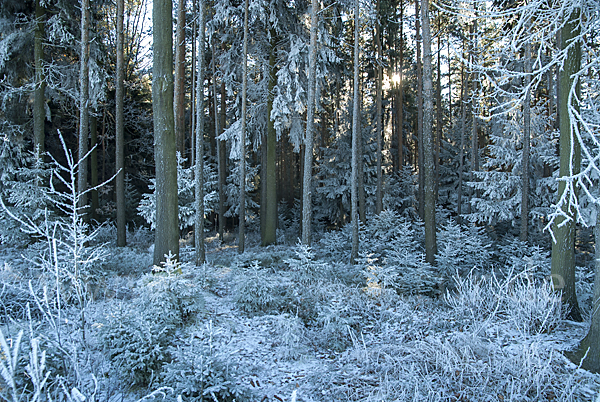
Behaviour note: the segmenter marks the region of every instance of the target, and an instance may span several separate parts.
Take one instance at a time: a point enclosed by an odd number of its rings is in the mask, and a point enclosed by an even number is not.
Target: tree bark
[[[185,31],[186,15],[185,10],[186,0],[178,0],[177,21],[176,29],[175,60],[175,67],[174,100],[175,130],[178,150],[183,159],[185,156],[185,58],[186,54]]]
[[[461,69],[461,125],[460,144],[458,153],[459,165],[458,175],[457,198],[457,222],[462,224],[462,198],[463,186],[464,164],[464,154],[466,131],[466,110],[468,95],[468,86],[464,62],[461,62]],[[465,43],[463,39],[463,59],[464,57],[464,53]]]
[[[204,98],[204,53],[205,19],[204,0],[198,0],[198,12],[199,30],[198,35],[197,58],[196,107],[196,122],[195,149],[196,153],[195,160],[195,204],[196,208],[195,225],[195,250],[196,266],[202,265],[205,261],[204,228],[204,193],[203,189],[204,181]]]
[[[226,220],[225,215],[226,210],[225,201],[226,194],[225,193],[227,174],[226,142],[226,141],[219,141],[218,144],[219,149],[218,170],[219,177],[218,180],[219,206],[219,237],[222,242],[224,239],[224,233]],[[224,131],[226,122],[226,93],[225,82],[221,81],[221,101],[220,122],[221,132]]]
[[[78,174],[78,186],[79,198],[78,207],[85,213],[83,210],[87,205],[87,187],[88,161],[82,159],[88,154],[89,118],[89,57],[90,53],[89,46],[89,27],[90,23],[89,0],[81,0],[81,45],[80,78],[80,108],[78,154],[79,163]]]
[[[558,291],[562,291],[562,299],[568,310],[567,317],[575,321],[582,321],[581,315],[576,295],[575,262],[575,250],[576,212],[567,202],[561,206],[562,212],[570,219],[560,216],[555,219],[552,229],[555,240],[552,245],[551,270],[554,288]],[[560,122],[560,137],[559,141],[560,159],[559,177],[571,177],[579,173],[581,161],[581,147],[578,140],[574,137],[572,123],[569,117],[569,108],[579,109],[576,99],[570,100],[571,89],[574,83],[572,75],[579,72],[581,64],[581,46],[579,40],[569,49],[567,58],[559,73],[559,93],[558,102]],[[580,34],[579,17],[581,12],[577,9],[570,15],[566,16],[567,20],[561,30],[561,48],[565,49],[568,44]],[[567,189],[565,181],[559,181],[558,194],[559,201]],[[574,94],[579,100],[579,83]]]
[[[247,92],[247,72],[248,40],[248,24],[249,0],[245,0],[244,25],[243,54],[243,71],[242,100],[242,125],[239,139],[240,155],[239,182],[240,186],[239,209],[239,224],[238,247],[238,252],[243,254],[245,246],[245,184],[246,180],[245,163],[246,155],[245,142],[246,136]]]
[[[358,257],[359,241],[358,208],[358,193],[357,189],[358,183],[359,143],[360,139],[359,124],[359,117],[360,109],[359,104],[360,100],[359,91],[359,58],[360,10],[360,4],[359,0],[355,0],[354,26],[354,64],[353,113],[352,136],[351,182],[351,214],[352,236],[351,264],[355,264]]]
[[[92,114],[89,121],[90,125],[90,143],[91,147],[90,158],[90,170],[91,188],[94,188],[98,186],[98,158],[96,144],[97,146],[97,117],[93,114]],[[97,211],[99,207],[99,198],[98,189],[90,190],[91,200],[91,211],[90,215],[93,220],[97,220]]]
[[[116,164],[115,168],[117,173],[115,178],[116,196],[117,220],[117,246],[122,247],[126,246],[126,220],[125,197],[125,177],[124,154],[124,36],[123,32],[124,16],[124,0],[117,0],[117,55],[116,66],[115,89],[115,98],[116,110],[115,114]]]
[[[152,89],[156,183],[156,221],[154,259],[154,264],[158,265],[165,260],[165,255],[170,253],[179,259],[178,198],[176,150],[176,140],[174,128],[174,117],[173,104],[174,94],[173,69],[172,4],[171,0],[153,0],[153,70]]]
[[[531,94],[529,88],[527,91],[523,107],[523,127],[522,168],[522,189],[521,212],[520,241],[527,241],[528,237],[528,216],[529,210],[528,206],[529,184],[529,165],[530,143],[530,100]],[[526,44],[524,50],[524,72],[527,74],[531,74],[531,68],[530,63],[531,57],[530,44]],[[525,75],[525,86],[529,86],[531,79],[529,75]]]
[[[46,85],[43,67],[44,56],[43,45],[43,41],[45,34],[45,9],[40,5],[40,0],[36,0],[36,22],[34,36],[34,52],[35,74],[34,105],[33,113],[34,119],[34,151],[37,158],[41,158],[45,150],[45,91]]]
[[[429,7],[429,0],[423,0],[421,11],[423,42],[423,73],[424,111],[423,130],[424,180],[424,215],[425,237],[426,261],[433,265],[435,262],[435,255],[437,254],[436,235],[436,221],[435,217],[436,209],[435,176],[433,120],[433,96],[431,38],[430,30]]]
[[[398,122],[396,132],[397,130],[398,144],[398,169],[401,175],[404,165],[404,154],[403,150],[404,142],[403,128],[404,126],[403,103],[403,89],[404,85],[403,78],[403,61],[404,55],[403,19],[404,9],[403,4],[404,0],[400,0],[400,34],[399,69],[399,81],[397,109],[397,116]]]
[[[377,72],[376,105],[376,131],[377,153],[377,177],[376,200],[376,214],[381,213],[383,206],[382,199],[383,195],[382,148],[382,135],[383,131],[382,106],[382,96],[383,68],[381,34],[381,24],[379,20],[380,16],[380,0],[377,0],[376,5],[376,12],[377,18],[375,36],[375,40],[377,48]]]
[[[267,102],[267,112],[266,153],[266,159],[265,174],[263,178],[263,184],[265,188],[264,232],[262,241],[262,245],[265,246],[276,243],[277,215],[277,205],[276,158],[277,137],[273,121],[270,116],[273,107],[274,93],[273,93],[277,78],[276,62],[277,44],[277,40],[275,31],[271,29],[271,39],[269,61],[269,76]]]
[[[416,121],[418,144],[417,150],[418,176],[418,211],[420,219],[424,219],[424,159],[423,126],[423,78],[421,58],[421,34],[420,19],[418,16],[420,15],[419,0],[415,0],[415,15],[418,17],[415,19],[416,41],[416,58],[417,80],[417,123]]]
[[[317,32],[318,21],[317,20],[319,4],[317,0],[312,0],[311,7],[311,18],[310,35],[309,58],[307,116],[303,173],[302,216],[302,243],[311,246],[312,203],[311,189],[312,183],[313,148],[314,134],[314,122],[316,82]]]

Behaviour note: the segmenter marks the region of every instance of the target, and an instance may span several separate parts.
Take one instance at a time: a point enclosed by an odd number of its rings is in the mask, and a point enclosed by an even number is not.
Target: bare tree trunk
[[[560,136],[559,142],[560,154],[560,160],[559,177],[572,177],[580,172],[581,156],[581,146],[573,133],[574,128],[569,117],[569,108],[580,109],[576,99],[579,99],[580,86],[577,82],[576,97],[570,100],[571,89],[574,84],[573,75],[580,71],[581,61],[581,43],[576,40],[572,46],[573,39],[580,35],[580,10],[576,8],[571,15],[566,16],[567,20],[561,30],[561,48],[565,49],[569,45],[568,56],[559,72],[559,95],[558,99]],[[575,321],[582,321],[581,313],[576,295],[575,264],[575,247],[576,217],[575,212],[568,201],[561,206],[564,215],[556,218],[552,227],[552,232],[555,240],[552,244],[551,271],[554,288],[558,291],[562,291],[562,300],[568,310],[567,317]],[[561,199],[566,190],[566,181],[559,181],[557,201]]]
[[[438,32],[437,39],[437,75],[436,98],[436,116],[437,122],[436,126],[435,147],[435,153],[434,158],[435,166],[434,191],[436,201],[438,198],[439,181],[440,171],[440,149],[442,137],[443,119],[442,109],[441,82],[441,33]],[[439,10],[438,12],[438,18],[439,16]]]
[[[227,173],[226,145],[226,141],[218,140],[218,146],[220,151],[219,154],[218,164],[219,176],[218,182],[219,204],[219,237],[223,242],[224,238],[224,233],[226,220],[225,215],[225,192]],[[220,115],[221,123],[220,125],[221,129],[221,133],[225,128],[226,120],[226,93],[225,82],[221,81],[221,111]]]
[[[44,56],[43,45],[43,41],[45,34],[45,9],[40,5],[40,0],[36,0],[36,22],[34,36],[34,52],[35,74],[34,105],[33,113],[34,119],[34,151],[37,158],[41,158],[45,150],[45,108],[45,91],[46,85],[43,67]]]
[[[457,196],[457,219],[458,223],[462,223],[462,200],[463,186],[464,164],[464,154],[466,131],[466,108],[468,96],[468,87],[465,69],[465,63],[462,61],[461,66],[461,128],[459,154],[458,153],[459,162]],[[464,54],[465,42],[463,39],[463,60],[464,58]]]
[[[358,193],[357,189],[358,183],[359,143],[360,139],[359,124],[359,117],[360,109],[359,104],[360,100],[359,89],[359,59],[360,9],[360,0],[355,0],[354,26],[354,85],[352,139],[351,181],[351,213],[352,235],[351,264],[355,264],[358,256],[359,243],[358,206]]]
[[[91,188],[94,188],[98,186],[98,163],[97,150],[96,146],[98,137],[97,132],[97,117],[93,114],[91,114],[89,119],[90,131],[90,143],[91,147],[90,156],[90,172]],[[99,198],[98,189],[90,190],[91,200],[91,208],[90,215],[92,220],[97,220],[97,211],[99,207]]]
[[[81,21],[81,45],[80,78],[80,103],[79,136],[79,154],[78,185],[79,199],[78,208],[83,208],[87,206],[87,188],[88,160],[81,160],[88,154],[89,118],[89,58],[90,52],[89,45],[89,27],[90,23],[89,0],[81,0],[81,10],[82,14]]]
[[[177,148],[183,159],[185,156],[185,60],[186,52],[185,33],[186,15],[185,10],[186,0],[178,0],[175,53],[175,63],[174,72],[175,72],[174,99],[175,130],[177,141]]]
[[[191,66],[192,64],[191,73],[191,80],[190,87],[191,85],[190,98],[191,102],[190,109],[190,166],[194,166],[195,162],[195,138],[196,116],[196,95],[195,91],[196,85],[196,75],[197,55],[196,51],[197,41],[197,20],[196,16],[198,15],[197,8],[197,4],[198,0],[192,0],[193,4],[193,14],[194,16],[192,26]]]
[[[529,210],[528,206],[529,186],[529,164],[530,142],[530,102],[531,92],[528,88],[527,91],[523,107],[523,117],[524,121],[522,159],[522,189],[521,212],[521,224],[520,237],[521,241],[527,241],[528,235],[528,216]],[[531,68],[530,64],[531,56],[530,44],[529,43],[525,45],[524,52],[524,72],[527,74],[531,74]],[[529,86],[532,78],[528,75],[525,78],[525,85]]]
[[[376,214],[379,214],[383,210],[382,197],[383,176],[382,167],[382,135],[383,131],[382,104],[383,63],[382,57],[383,57],[381,38],[381,24],[379,20],[380,16],[380,0],[377,0],[376,5],[376,13],[377,17],[375,39],[377,50],[377,72],[376,105],[376,130],[377,152],[377,177],[376,200]]]
[[[174,100],[173,67],[172,2],[168,0],[153,0],[153,70],[152,93],[155,146],[156,192],[156,221],[154,259],[154,264],[158,265],[165,260],[165,255],[170,253],[179,259],[178,195],[177,180],[176,141],[174,126],[173,98]]]
[[[429,13],[429,0],[422,0],[421,16],[423,31],[423,65],[424,69],[423,73],[424,111],[423,131],[424,177],[424,215],[425,237],[426,261],[431,264],[435,264],[435,255],[437,254],[436,235],[436,224],[435,173],[433,127],[433,96],[431,39]]]
[[[403,49],[404,44],[403,31],[403,19],[404,9],[403,4],[404,0],[400,0],[400,37],[399,72],[399,86],[398,91],[397,114],[398,123],[397,125],[398,147],[398,169],[401,174],[404,166],[404,157],[403,148],[404,144],[403,137],[404,139],[403,130],[404,123],[403,108],[403,89],[404,85],[403,74],[403,60],[404,56]]]
[[[470,179],[473,183],[476,179],[475,172],[479,171],[478,144],[478,102],[478,81],[479,77],[477,73],[473,73],[472,84],[473,88],[472,95],[472,105],[471,109],[472,115],[472,128],[471,145],[471,170]],[[476,20],[473,24],[472,32],[473,36],[474,44],[471,50],[473,61],[474,66],[477,62],[477,58],[475,53],[478,49],[477,30],[477,23]],[[470,187],[470,198],[473,198],[475,192],[473,187]],[[469,205],[469,214],[471,210]]]
[[[265,246],[276,243],[277,215],[277,193],[276,170],[276,157],[277,137],[273,121],[270,116],[273,106],[274,95],[273,91],[277,81],[276,56],[277,51],[276,47],[277,41],[275,29],[271,30],[271,40],[269,62],[269,76],[267,102],[267,122],[266,143],[263,147],[266,153],[265,164],[265,174],[263,177],[265,190],[264,221],[264,233],[261,245]]]
[[[243,254],[245,246],[245,187],[246,179],[245,164],[246,154],[245,141],[246,137],[247,91],[247,72],[248,40],[248,24],[249,0],[245,0],[244,25],[243,54],[243,70],[242,99],[242,125],[240,134],[239,143],[240,150],[239,151],[240,156],[239,181],[240,188],[239,207],[239,224],[238,247],[238,252]]]
[[[124,23],[124,0],[117,0],[117,55],[116,66],[115,89],[115,99],[116,109],[115,114],[116,164],[115,168],[117,173],[115,178],[116,196],[117,218],[117,246],[122,247],[126,246],[126,221],[125,198],[125,177],[124,154],[124,33],[123,25]]]
[[[311,194],[312,180],[313,151],[314,131],[314,122],[316,82],[317,32],[318,21],[317,20],[319,4],[317,0],[312,0],[309,56],[308,92],[307,117],[304,158],[303,181],[303,194],[302,198],[303,202],[302,225],[302,243],[306,245],[311,245],[312,206],[312,198]]]
[[[204,193],[203,189],[204,181],[204,86],[204,65],[205,29],[204,0],[198,0],[198,15],[199,25],[197,55],[197,67],[196,100],[197,104],[196,111],[196,134],[195,181],[195,202],[196,206],[195,227],[195,249],[196,265],[201,266],[205,261],[204,228]]]
[[[418,157],[417,161],[418,167],[418,210],[419,216],[422,220],[424,217],[424,180],[423,127],[423,79],[421,57],[421,44],[420,19],[418,16],[420,15],[419,0],[415,0],[415,15],[418,17],[415,19],[416,39],[416,57],[417,79],[417,128],[418,148],[417,146]]]

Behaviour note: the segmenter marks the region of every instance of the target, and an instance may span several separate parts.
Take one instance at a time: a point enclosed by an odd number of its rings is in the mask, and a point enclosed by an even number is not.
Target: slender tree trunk
[[[404,142],[403,127],[404,127],[403,104],[403,86],[404,88],[403,71],[404,45],[403,28],[404,0],[400,0],[400,33],[399,68],[399,83],[397,109],[397,117],[398,121],[397,125],[398,147],[398,169],[401,174],[404,166],[404,151],[403,153]]]
[[[191,65],[192,65],[191,72],[191,84],[190,98],[191,102],[190,109],[191,109],[190,114],[190,166],[194,166],[195,162],[195,138],[196,116],[196,77],[197,55],[196,51],[197,41],[197,17],[193,18],[192,28]],[[193,0],[193,15],[198,16],[197,5],[198,0]]]
[[[357,166],[358,170],[358,179],[357,183],[358,189],[358,209],[359,217],[360,221],[363,225],[366,224],[366,199],[364,181],[364,165],[363,138],[361,124],[361,120],[362,115],[361,111],[362,99],[362,95],[360,91],[360,73],[359,76],[359,92],[359,100],[358,104],[359,108],[358,121],[358,162]]]
[[[205,16],[205,7],[204,0],[198,0],[198,13],[199,29],[198,36],[197,57],[196,108],[196,134],[195,181],[195,203],[196,207],[195,226],[195,249],[196,265],[199,266],[205,262],[204,227],[204,193],[203,189],[204,181],[204,90],[204,80]]]
[[[523,107],[523,116],[524,122],[522,156],[522,189],[521,212],[521,220],[520,241],[527,241],[528,235],[528,216],[529,210],[528,206],[529,184],[529,164],[530,142],[530,100],[531,92],[528,88]],[[524,71],[527,75],[531,73],[530,61],[531,57],[530,44],[526,44],[524,50]],[[525,76],[525,85],[529,86],[531,79],[529,75]]]
[[[89,4],[89,0],[81,0],[81,10],[82,14],[81,21],[81,51],[80,74],[80,103],[79,136],[79,154],[78,185],[79,199],[78,208],[83,208],[87,206],[87,187],[88,161],[83,159],[88,152],[89,120],[89,56],[90,52],[89,47],[89,24],[90,17]]]
[[[177,148],[183,159],[185,156],[185,58],[186,54],[185,31],[186,15],[185,11],[186,5],[186,0],[178,0],[177,7],[176,43],[175,48],[175,65],[174,69],[175,75],[174,92],[174,100],[175,130],[177,141]]]
[[[595,241],[595,276],[593,292],[593,299],[591,315],[591,322],[589,330],[584,339],[580,342],[571,359],[576,365],[581,364],[581,367],[595,373],[600,373],[600,218],[600,206],[596,204],[597,212],[596,224],[594,229]]]
[[[462,223],[462,198],[463,186],[464,164],[464,154],[466,131],[466,108],[468,97],[468,87],[465,69],[465,64],[464,61],[461,65],[461,128],[460,141],[460,145],[458,153],[459,164],[457,194],[457,219],[458,223]],[[465,44],[463,40],[463,60],[464,58],[464,52]]]
[[[277,73],[276,66],[277,40],[275,30],[271,30],[271,40],[269,60],[269,76],[267,102],[267,112],[266,153],[266,166],[264,178],[265,194],[265,199],[264,234],[261,245],[265,246],[276,243],[277,215],[277,193],[276,170],[276,157],[277,137],[273,121],[270,116],[273,107],[274,93],[273,93],[277,78]]]
[[[172,2],[168,0],[153,0],[153,70],[152,89],[156,182],[156,224],[155,235],[154,264],[158,265],[165,260],[165,255],[170,253],[179,259],[178,194],[177,181],[176,140],[174,128],[174,120],[173,101],[174,97],[173,66]]]
[[[219,203],[219,237],[223,242],[224,238],[224,233],[226,220],[225,215],[226,210],[225,205],[225,199],[226,195],[225,192],[227,173],[226,145],[226,141],[219,140],[218,144],[220,152],[219,153],[218,165],[219,175],[218,183]],[[221,81],[221,111],[220,116],[221,122],[220,126],[221,128],[221,132],[225,129],[226,119],[226,93],[225,82]]]
[[[420,19],[418,16],[420,15],[419,0],[415,0],[415,15],[418,17],[415,19],[416,41],[416,58],[417,80],[417,131],[418,145],[417,149],[418,155],[417,161],[418,167],[418,212],[421,219],[424,219],[424,167],[423,120],[423,79],[421,57],[421,36]]]
[[[437,122],[436,126],[435,147],[435,153],[434,158],[435,166],[434,191],[436,201],[438,198],[440,172],[440,149],[442,137],[443,119],[442,109],[441,82],[441,33],[438,33],[437,38],[437,74],[436,97],[436,116]],[[438,15],[439,17],[439,10]]]
[[[90,143],[91,147],[90,158],[90,170],[91,188],[94,188],[98,186],[98,163],[97,148],[96,148],[98,136],[97,129],[97,117],[93,114],[92,114],[89,121],[90,125]],[[96,189],[90,191],[91,199],[91,217],[93,220],[97,220],[97,212],[99,205],[98,190]]]
[[[316,69],[317,47],[317,29],[318,23],[317,18],[319,5],[317,0],[312,0],[311,11],[310,41],[309,54],[308,90],[307,119],[306,129],[303,174],[303,191],[302,198],[303,202],[302,207],[303,211],[302,216],[302,243],[310,246],[311,242],[312,206],[312,198],[311,194],[312,180],[313,151],[314,131],[314,121],[316,90]]]
[[[581,154],[581,147],[573,132],[574,127],[569,116],[569,108],[580,109],[577,100],[579,96],[579,83],[574,83],[572,75],[579,72],[581,64],[581,45],[579,40],[569,49],[567,58],[559,73],[559,95],[558,102],[560,122],[560,138],[559,142],[560,154],[559,178],[572,177],[580,172]],[[574,321],[582,321],[581,315],[576,295],[575,266],[575,250],[576,212],[567,200],[561,207],[562,211],[569,219],[559,215],[555,220],[552,229],[555,240],[552,244],[551,270],[554,288],[562,293],[562,299],[568,310],[567,316]],[[580,9],[575,9],[561,29],[561,46],[564,50],[580,33]],[[564,196],[566,189],[566,181],[559,181],[558,201]],[[570,100],[571,91],[573,84],[577,88]]]
[[[376,214],[381,213],[383,206],[382,202],[383,184],[382,159],[382,141],[383,127],[382,104],[383,63],[382,57],[383,57],[381,38],[381,24],[379,20],[380,16],[380,0],[377,0],[376,5],[376,13],[378,20],[376,23],[376,27],[375,40],[377,48],[377,72],[376,105],[376,130],[377,152],[377,177],[376,200]]]
[[[472,95],[472,106],[471,110],[472,114],[472,120],[471,151],[471,170],[470,179],[473,183],[476,179],[475,172],[479,171],[478,144],[478,90],[478,81],[479,77],[477,73],[473,73],[472,84],[473,88]],[[475,21],[472,29],[474,44],[472,51],[473,64],[476,65],[477,59],[475,52],[478,50],[477,30],[477,22]],[[470,198],[472,199],[476,191],[471,186],[470,191]],[[469,206],[469,213],[471,210]]]
[[[448,52],[448,95],[449,107],[449,111],[448,115],[451,123],[453,118],[452,109],[452,80],[451,82],[452,74],[451,57],[450,46],[451,48],[450,41],[450,33],[448,33],[448,44],[447,48]]]
[[[115,180],[116,194],[117,222],[117,247],[124,247],[126,244],[126,220],[125,197],[125,177],[124,154],[124,33],[124,0],[117,0],[117,55],[116,66],[115,89],[115,99],[116,109],[115,114],[116,164],[115,168],[117,173]]]
[[[355,264],[358,256],[359,242],[358,207],[358,183],[359,143],[360,139],[359,124],[359,116],[360,110],[359,103],[360,99],[359,90],[359,60],[360,8],[360,0],[355,0],[354,29],[354,85],[353,92],[354,96],[353,103],[352,145],[351,176],[351,213],[352,235],[351,264]]]
[[[220,144],[222,142],[217,138],[223,131],[223,127],[220,123],[220,116],[218,108],[217,93],[217,86],[216,63],[216,48],[214,42],[214,36],[211,41],[212,55],[212,68],[214,103],[214,126],[215,142],[217,162],[217,166],[218,172],[220,172],[221,156],[221,152],[222,152]],[[221,222],[224,218],[219,207],[218,212],[218,224],[217,228],[221,227]],[[219,234],[219,238],[222,239],[221,232],[217,229],[217,233]],[[221,188],[218,187],[219,197],[220,197]],[[218,186],[220,184],[218,180]]]
[[[240,194],[239,201],[239,224],[238,247],[238,252],[243,254],[245,246],[245,187],[246,179],[245,164],[246,154],[245,141],[246,137],[247,91],[247,72],[248,40],[248,24],[249,0],[245,0],[244,25],[243,54],[243,74],[242,97],[242,125],[240,134],[239,143],[240,164],[239,173]]]
[[[436,211],[435,176],[433,120],[433,96],[431,38],[429,12],[429,0],[423,0],[422,3],[421,15],[423,32],[423,71],[424,113],[423,127],[424,181],[424,215],[425,237],[426,261],[431,264],[435,264],[435,255],[437,254],[436,235],[436,219],[435,215]]]
[[[43,42],[45,34],[45,9],[40,5],[40,0],[36,0],[36,22],[34,36],[34,52],[35,74],[34,105],[33,113],[34,119],[34,151],[37,158],[41,158],[45,150],[45,128],[45,91],[46,85],[43,64],[44,59]]]

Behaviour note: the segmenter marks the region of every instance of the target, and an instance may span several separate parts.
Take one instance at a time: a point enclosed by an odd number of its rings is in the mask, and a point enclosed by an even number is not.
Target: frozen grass
[[[147,273],[148,254],[143,248],[115,251],[107,261],[111,268],[101,281],[109,290],[99,292],[87,309],[88,336],[86,345],[77,344],[79,338],[67,336],[74,326],[65,324],[53,334],[47,321],[33,317],[31,331],[22,311],[0,329],[5,333],[1,360],[0,399],[13,402],[39,400],[37,389],[60,400],[134,401],[148,394],[175,401],[258,401],[593,401],[600,388],[600,378],[576,367],[562,355],[585,334],[586,327],[562,320],[559,298],[551,290],[548,284],[523,271],[456,276],[451,291],[440,297],[401,293],[385,286],[377,292],[369,292],[361,268],[316,257],[311,250],[298,246],[251,249],[242,256],[236,256],[236,248],[220,243],[218,247],[208,247],[209,263],[201,267],[185,266],[152,276]],[[3,281],[25,280],[19,269],[5,264]],[[77,319],[77,305],[63,307],[62,321]],[[5,339],[17,337],[20,328],[26,330],[20,348]],[[62,336],[62,349],[57,347],[56,337]],[[131,375],[141,369],[137,382]],[[340,254],[326,252],[339,260]],[[126,366],[138,362],[144,367]]]

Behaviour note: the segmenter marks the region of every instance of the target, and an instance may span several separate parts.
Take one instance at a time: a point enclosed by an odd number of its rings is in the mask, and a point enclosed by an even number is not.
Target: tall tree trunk
[[[457,219],[458,223],[462,223],[462,200],[463,186],[464,164],[464,154],[466,131],[466,109],[468,97],[468,86],[464,61],[461,64],[461,95],[460,99],[461,105],[461,124],[460,145],[458,153],[459,164],[457,194]],[[463,39],[463,60],[464,58],[465,42]]]
[[[45,9],[40,5],[40,0],[36,0],[36,22],[34,36],[34,52],[35,74],[34,105],[33,111],[34,121],[34,151],[37,158],[41,158],[45,150],[45,132],[44,128],[45,124],[45,91],[46,85],[43,64],[44,59],[43,42],[45,34]]]
[[[78,181],[78,187],[79,197],[78,208],[83,208],[87,206],[87,187],[88,161],[83,159],[88,154],[89,116],[89,57],[90,53],[89,44],[89,24],[90,17],[89,4],[89,0],[81,0],[81,45],[80,78],[80,107],[78,157],[79,158]]]
[[[404,166],[404,154],[403,150],[404,144],[403,137],[404,139],[403,130],[404,125],[403,104],[403,90],[404,86],[403,71],[404,45],[403,28],[404,0],[400,0],[400,40],[399,63],[399,86],[398,91],[397,114],[398,123],[397,125],[398,147],[398,169],[401,174]]]
[[[418,17],[415,19],[416,41],[416,58],[417,80],[417,123],[416,121],[418,144],[417,151],[418,155],[417,159],[418,169],[418,211],[420,219],[424,219],[424,167],[423,120],[423,79],[421,57],[421,36],[420,19],[418,16],[420,15],[419,0],[415,0],[415,15]]]
[[[433,96],[431,39],[429,13],[429,0],[423,0],[422,5],[421,12],[423,40],[423,66],[424,118],[423,123],[424,185],[424,215],[425,237],[426,261],[431,264],[435,264],[435,255],[437,254],[436,235],[436,219],[435,215],[436,211],[435,176],[434,148],[433,119]]]
[[[91,188],[94,188],[98,186],[98,171],[97,142],[98,137],[97,128],[97,117],[93,114],[92,114],[89,121],[90,125],[90,143],[91,147],[90,158],[90,170]],[[90,191],[91,199],[91,219],[97,220],[97,211],[99,207],[98,189],[94,189]]]
[[[196,140],[195,173],[194,181],[195,187],[195,204],[196,208],[195,225],[195,251],[196,265],[199,266],[205,262],[204,227],[204,193],[203,189],[204,181],[204,78],[205,19],[204,0],[198,0],[198,12],[199,30],[198,35],[197,58],[196,107]]]
[[[240,156],[239,175],[240,194],[239,201],[239,224],[238,247],[238,252],[243,254],[245,246],[245,191],[246,175],[245,168],[246,151],[245,142],[246,138],[247,90],[247,76],[248,36],[248,24],[249,0],[245,0],[244,25],[243,54],[243,73],[242,96],[242,125],[240,134],[239,143],[240,150],[239,151]]]
[[[117,247],[124,247],[126,244],[126,225],[125,192],[124,140],[124,36],[123,32],[124,18],[124,0],[117,0],[117,55],[116,66],[115,89],[115,99],[116,109],[115,114],[116,164],[115,168],[117,173],[115,180],[116,194],[117,222]]]
[[[174,126],[174,120],[173,101],[174,97],[173,66],[172,1],[168,0],[153,0],[153,68],[152,91],[156,180],[156,220],[154,258],[154,264],[158,265],[165,260],[165,255],[170,253],[179,259],[178,195],[177,180],[176,141]]]
[[[226,210],[225,205],[225,199],[226,195],[225,193],[227,173],[226,142],[223,140],[219,140],[218,145],[219,149],[218,170],[219,175],[218,182],[219,204],[219,237],[222,242],[224,239],[224,233],[226,220],[225,215]],[[226,122],[226,93],[225,82],[221,81],[221,101],[220,122],[221,132],[224,131]]]
[[[528,235],[528,216],[529,210],[528,206],[529,186],[529,164],[530,142],[530,101],[531,91],[527,87],[527,91],[523,107],[523,122],[524,128],[523,132],[522,163],[522,189],[520,241],[527,241]],[[525,86],[528,87],[532,79],[529,75],[531,71],[530,61],[531,57],[530,43],[525,45],[524,52],[524,72],[528,74],[525,78]]]
[[[359,244],[358,205],[358,185],[359,143],[360,139],[359,124],[360,104],[359,85],[359,60],[360,8],[360,0],[355,0],[354,26],[354,73],[353,104],[352,142],[351,177],[351,214],[352,236],[351,263],[355,265],[358,254]]]
[[[572,361],[577,365],[581,364],[581,367],[595,373],[600,373],[600,218],[600,205],[596,204],[597,213],[596,224],[594,229],[595,245],[595,277],[593,291],[593,300],[591,314],[591,323],[588,333],[580,343],[572,356],[570,356]]]
[[[197,37],[197,19],[193,18],[192,28],[191,65],[192,65],[191,72],[190,109],[190,166],[194,166],[195,162],[195,138],[196,116],[196,95],[195,91],[196,85],[196,73],[197,59],[196,55]],[[193,15],[197,17],[197,4],[198,0],[192,0],[193,6]]]
[[[362,95],[360,91],[360,73],[359,75],[359,91],[358,104],[359,108],[358,121],[358,162],[357,166],[358,170],[358,178],[357,182],[358,190],[358,210],[360,222],[364,225],[366,222],[366,199],[364,181],[364,151],[363,138],[361,125],[362,115],[361,111],[362,99]]]
[[[435,151],[434,160],[435,164],[434,191],[436,201],[438,198],[439,183],[440,173],[440,150],[442,138],[443,119],[442,108],[442,99],[441,92],[442,92],[441,83],[441,32],[438,32],[437,37],[437,74],[436,97],[436,118],[437,122],[436,126],[435,147]],[[438,20],[440,14],[438,10]],[[437,22],[440,26],[441,22]]]
[[[478,144],[478,90],[479,92],[478,85],[479,75],[473,72],[472,83],[473,88],[472,93],[472,105],[471,109],[472,115],[472,120],[471,151],[471,170],[470,179],[473,183],[476,179],[475,172],[479,171]],[[476,54],[478,50],[477,30],[477,24],[476,20],[473,24],[472,31],[474,44],[471,50],[471,55],[474,66],[478,62]],[[472,199],[475,193],[474,187],[470,187],[470,198]],[[471,210],[469,202],[469,214]]]
[[[265,246],[276,243],[277,215],[277,193],[276,170],[276,156],[277,138],[273,120],[271,118],[271,112],[273,107],[274,93],[274,88],[276,84],[277,74],[276,66],[277,40],[274,28],[271,32],[271,39],[269,61],[269,76],[267,102],[267,112],[266,153],[266,161],[264,180],[263,184],[265,187],[265,200],[264,233],[261,245]]]
[[[311,17],[310,36],[309,59],[308,87],[307,114],[303,173],[302,216],[302,243],[310,246],[311,242],[312,206],[312,198],[311,194],[312,180],[313,151],[314,131],[314,118],[316,98],[316,72],[317,42],[318,10],[319,4],[317,0],[312,0],[311,7]]]
[[[383,130],[382,101],[383,66],[383,56],[381,38],[381,24],[379,20],[380,16],[380,0],[377,0],[376,5],[376,12],[377,18],[375,36],[375,40],[377,48],[377,66],[376,111],[376,130],[377,152],[377,177],[376,200],[376,214],[380,214],[383,208],[382,199],[383,188],[382,155],[382,136]]]
[[[561,30],[561,48],[565,49],[567,45],[571,46],[568,52],[568,56],[559,72],[559,83],[560,87],[558,101],[560,124],[560,138],[559,142],[560,154],[559,178],[572,177],[580,172],[581,156],[581,145],[575,137],[573,131],[575,122],[571,122],[569,108],[580,109],[576,99],[579,99],[580,85],[574,82],[572,76],[580,71],[581,61],[581,45],[578,39],[574,44],[570,44],[580,33],[580,9],[575,9],[571,15],[565,16],[567,20]],[[552,244],[551,270],[554,288],[562,293],[562,299],[568,310],[567,317],[575,321],[582,321],[581,315],[576,295],[575,266],[575,250],[576,212],[567,199],[561,206],[562,213],[567,217],[561,216],[556,217],[552,229],[554,240]],[[557,201],[564,197],[566,189],[566,181],[559,181]],[[574,84],[578,87],[570,100],[571,89]]]
[[[175,74],[174,93],[174,100],[175,130],[177,142],[177,148],[183,159],[185,156],[185,59],[186,53],[185,32],[186,14],[185,10],[186,6],[186,0],[178,0],[177,7],[176,43],[175,48],[175,65],[174,70]]]

